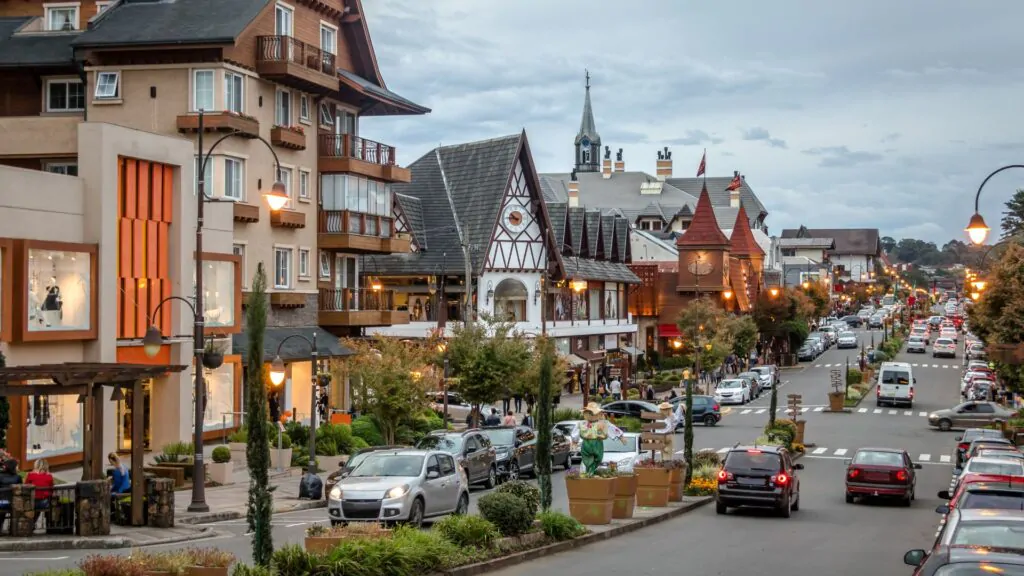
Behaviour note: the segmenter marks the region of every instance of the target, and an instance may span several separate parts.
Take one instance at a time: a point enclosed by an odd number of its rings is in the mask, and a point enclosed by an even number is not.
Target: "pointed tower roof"
[[[698,246],[719,246],[726,247],[730,246],[730,241],[721,230],[717,223],[706,186],[702,190],[695,209],[693,219],[685,232],[676,242],[677,247]]]
[[[590,92],[590,81],[589,70],[586,75],[585,99],[580,128],[575,140],[575,144],[580,144],[584,137],[588,138],[590,142],[595,143],[600,142],[600,137],[597,131],[592,108]]]
[[[763,250],[754,238],[750,226],[749,219],[742,204],[738,211],[737,218],[732,231],[730,247],[730,255],[735,256],[764,256],[765,252]]]

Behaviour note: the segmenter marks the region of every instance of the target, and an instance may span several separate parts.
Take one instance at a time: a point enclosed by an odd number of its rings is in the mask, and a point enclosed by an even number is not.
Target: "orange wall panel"
[[[158,231],[159,223],[152,221],[146,221],[146,240],[145,273],[145,278],[159,278],[158,255],[166,246],[158,242]]]
[[[163,220],[163,204],[164,178],[163,173],[171,168],[160,164],[153,164],[152,167],[153,172],[150,205],[151,210],[150,219],[158,222]]]
[[[157,240],[159,248],[157,255],[157,263],[156,278],[165,279],[169,279],[169,223],[155,223],[157,231]]]
[[[126,278],[131,277],[132,247],[131,241],[132,237],[132,221],[128,219],[121,219],[119,223],[119,245],[118,274],[120,278]]]
[[[162,200],[163,204],[161,221],[170,224],[173,217],[173,210],[172,203],[174,187],[174,170],[170,167],[166,167],[163,171],[163,183],[162,187],[163,193]]]
[[[152,163],[144,161],[138,161],[139,170],[138,181],[137,206],[137,216],[139,219],[148,220],[151,216],[149,208],[151,189],[151,183],[152,175],[151,173]]]
[[[172,313],[172,304],[166,303],[160,308],[161,322],[160,327],[163,335],[167,337],[172,336],[171,324]],[[160,301],[164,300],[170,296],[170,280],[159,280],[160,286]]]
[[[132,268],[131,277],[136,278],[143,278],[145,274],[144,270],[143,261],[145,254],[145,222],[141,220],[132,220]]]
[[[140,280],[136,282],[138,287],[137,294],[137,305],[135,308],[135,329],[136,337],[144,336],[147,326],[151,305],[149,297],[150,293],[150,283],[145,280]]]
[[[135,160],[129,159],[125,159],[125,166],[126,175],[125,182],[125,201],[123,217],[128,218],[135,218],[138,216],[137,209],[137,197],[138,179],[137,164]]]

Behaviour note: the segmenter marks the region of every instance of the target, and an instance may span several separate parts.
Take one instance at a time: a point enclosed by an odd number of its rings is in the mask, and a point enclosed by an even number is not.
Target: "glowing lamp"
[[[727,300],[731,299],[733,297],[733,293],[731,290],[727,290],[723,292],[723,297]]]
[[[290,200],[290,198],[287,194],[285,185],[279,181],[273,184],[270,191],[263,195],[265,198],[271,211],[277,212],[284,208]]]
[[[769,290],[771,296],[774,297],[778,296],[779,293],[779,289],[774,287]]]
[[[285,365],[281,357],[279,355],[274,358],[271,364],[269,375],[272,385],[279,386],[285,381]]]
[[[972,292],[971,295],[972,300],[976,300],[975,301],[979,300],[980,296],[980,293],[978,292]]]
[[[163,337],[159,329],[154,326],[150,326],[147,331],[143,339],[143,349],[147,357],[153,358],[158,354],[163,344]]]
[[[587,281],[580,279],[574,279],[570,281],[570,287],[574,292],[579,293],[587,289]]]
[[[683,343],[680,339],[677,338],[672,341],[672,345],[674,349],[678,349],[682,347]]]
[[[976,245],[980,245],[984,243],[990,230],[980,213],[976,212],[971,218],[968,225],[965,229],[971,242]]]
[[[802,286],[805,290],[810,288],[810,284],[809,282],[805,280],[802,284]]]

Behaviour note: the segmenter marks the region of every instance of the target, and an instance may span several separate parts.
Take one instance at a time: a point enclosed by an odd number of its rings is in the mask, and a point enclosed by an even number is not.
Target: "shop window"
[[[205,319],[206,327],[227,327],[235,325],[235,301],[236,267],[234,262],[226,261],[205,261],[203,278]]]
[[[10,300],[13,294],[11,283],[13,279],[11,250],[12,244],[9,240],[0,239],[0,341],[9,341],[12,330],[11,311]]]
[[[528,296],[528,291],[525,285],[517,279],[508,278],[498,283],[494,292],[494,315],[497,320],[513,322],[526,322],[526,304]]]
[[[205,431],[221,430],[234,427],[237,408],[235,404],[235,363],[226,361],[222,366],[215,370],[204,369],[204,376],[206,384],[207,396],[203,413],[203,427]]]
[[[25,444],[26,459],[32,461],[80,452],[83,450],[83,425],[84,419],[83,404],[79,404],[77,394],[68,395],[45,395],[31,396],[27,398],[27,429]],[[49,384],[47,380],[27,381],[28,384]]]
[[[94,296],[92,292],[92,253],[30,248],[28,252],[27,278],[28,332],[66,331],[85,331],[91,329],[92,300]]]
[[[619,302],[618,300],[617,285],[613,284],[605,284],[604,295],[604,319],[614,319],[618,318]]]
[[[601,306],[602,290],[599,288],[591,288],[587,293],[589,311],[588,318],[591,320],[597,320],[601,318]]]

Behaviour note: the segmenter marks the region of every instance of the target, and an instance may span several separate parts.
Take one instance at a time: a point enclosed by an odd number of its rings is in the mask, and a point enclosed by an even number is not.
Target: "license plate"
[[[887,482],[889,479],[889,473],[869,473],[865,475],[865,480],[873,482]]]
[[[756,478],[739,478],[738,481],[739,484],[747,486],[764,486],[766,483],[764,479]]]

